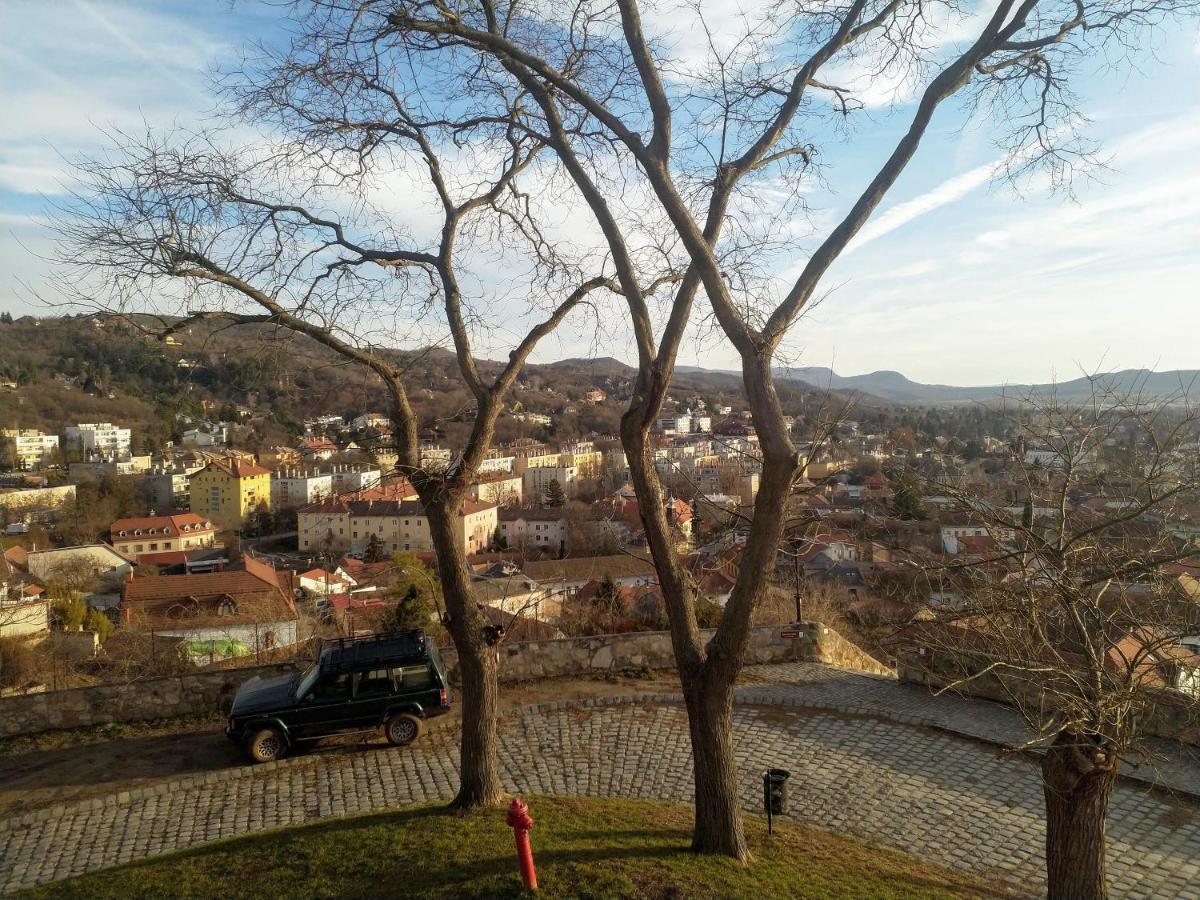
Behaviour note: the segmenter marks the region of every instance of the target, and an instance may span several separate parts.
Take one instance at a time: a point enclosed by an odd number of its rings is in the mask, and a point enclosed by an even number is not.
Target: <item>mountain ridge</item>
[[[884,370],[859,375],[841,376],[828,367],[788,367],[775,370],[776,377],[783,380],[796,381],[827,390],[855,391],[899,403],[930,404],[985,402],[1006,399],[1020,401],[1032,394],[1044,397],[1052,395],[1061,401],[1076,402],[1091,398],[1095,386],[1120,394],[1140,393],[1147,398],[1187,397],[1200,400],[1200,369],[1179,369],[1160,372],[1144,369],[1127,369],[1047,383],[1010,383],[976,386],[916,383],[899,372]]]

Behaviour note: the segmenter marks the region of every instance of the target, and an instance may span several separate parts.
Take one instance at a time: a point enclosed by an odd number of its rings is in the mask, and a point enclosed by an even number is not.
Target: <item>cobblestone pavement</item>
[[[823,708],[879,716],[887,719],[940,729],[1008,747],[1018,747],[1030,739],[1031,733],[1014,709],[998,703],[947,694],[936,696],[928,688],[887,678],[813,663],[750,666],[744,671],[749,681],[759,682],[738,687],[738,702]],[[1200,748],[1166,741],[1150,741],[1148,757],[1122,767],[1124,776],[1200,797]]]
[[[744,802],[754,811],[760,803],[758,774],[765,765],[790,769],[789,816],[800,822],[896,848],[932,862],[1037,893],[1041,884],[1042,813],[1036,768],[1029,759],[929,728],[836,711],[795,709],[775,695],[768,705],[739,705],[735,713]],[[395,808],[410,803],[450,799],[456,782],[454,733],[437,729],[411,748],[306,754],[267,766],[240,768],[182,779],[97,800],[43,810],[0,823],[0,890],[7,892],[226,837],[328,817]],[[614,701],[563,702],[524,709],[504,716],[501,765],[505,785],[512,793],[607,796],[690,802],[692,792],[686,716],[669,694]],[[1200,806],[1123,783],[1113,795],[1110,817],[1110,870],[1115,897],[1200,897]],[[792,692],[824,690],[816,673],[796,672]],[[747,700],[760,691],[784,692],[777,684],[743,688]]]

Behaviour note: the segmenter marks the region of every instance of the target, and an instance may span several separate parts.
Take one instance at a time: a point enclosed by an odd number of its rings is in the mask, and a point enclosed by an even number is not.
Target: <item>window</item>
[[[377,669],[358,674],[358,684],[355,694],[356,699],[385,696],[393,692],[393,669]]]
[[[428,666],[423,665],[419,666],[413,666],[403,667],[400,671],[404,688],[412,688],[427,687],[431,685],[432,680]]]
[[[333,701],[347,699],[351,696],[352,682],[352,675],[348,673],[341,673],[327,678],[318,683],[312,693],[315,699],[326,701]]]
[[[158,543],[152,543],[149,545],[151,551],[157,551],[159,546]]]

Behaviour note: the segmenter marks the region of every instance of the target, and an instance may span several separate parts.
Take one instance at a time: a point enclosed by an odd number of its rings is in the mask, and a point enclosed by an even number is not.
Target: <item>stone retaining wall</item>
[[[3,736],[27,735],[57,729],[208,714],[218,710],[221,700],[243,683],[257,676],[267,677],[294,670],[294,665],[284,664],[213,671],[0,699],[0,721]],[[675,665],[668,632],[642,632],[501,645],[500,652],[500,679],[505,682],[519,682],[543,678],[667,669]],[[790,662],[819,662],[881,674],[894,674],[831,629],[816,622],[799,624],[753,628],[746,664]],[[458,662],[453,648],[442,650],[453,679]],[[782,636],[793,631],[797,637]]]
[[[900,681],[921,684],[934,689],[958,682],[950,692],[963,696],[978,697],[1011,705],[1010,695],[997,676],[991,673],[963,680],[965,671],[983,671],[990,659],[979,654],[951,654],[926,648],[921,652],[904,652],[897,657],[897,674]],[[1139,724],[1141,735],[1200,745],[1200,701],[1190,700],[1184,695],[1163,690],[1155,692],[1155,701]],[[1034,706],[1044,698],[1036,694],[1036,682],[1024,687],[1026,700]],[[1009,690],[1022,690],[1021,684],[1014,679],[1009,679]]]

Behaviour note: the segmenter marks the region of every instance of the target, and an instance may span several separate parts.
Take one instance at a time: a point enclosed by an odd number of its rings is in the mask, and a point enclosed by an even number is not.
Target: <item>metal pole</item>
[[[796,623],[802,623],[802,604],[800,582],[800,561],[798,548],[796,549],[793,556],[794,562],[794,596]]]

